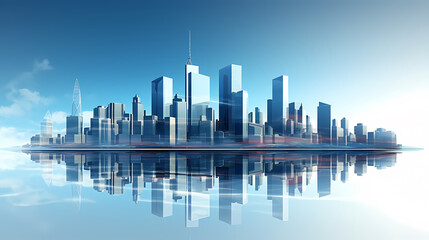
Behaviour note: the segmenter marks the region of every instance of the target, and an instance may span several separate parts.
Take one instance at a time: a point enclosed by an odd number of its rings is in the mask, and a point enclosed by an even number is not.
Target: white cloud
[[[38,61],[36,60],[33,67],[33,73],[34,73],[41,71],[52,70],[53,68],[50,64],[49,60],[47,59],[43,59],[42,61]]]
[[[52,115],[52,120],[53,124],[61,124],[65,125],[67,114],[66,112],[60,111],[56,111],[58,112],[53,112]]]
[[[13,79],[5,86],[10,90],[6,95],[7,99],[11,102],[9,105],[0,106],[0,116],[2,117],[17,116],[22,115],[36,105],[45,105],[49,103],[51,99],[44,97],[42,97],[38,91],[35,91],[22,87],[32,81],[37,73],[53,69],[48,59],[44,59],[41,61],[35,61],[32,70],[28,72],[24,72],[19,75],[14,79]]]
[[[30,132],[26,131],[20,131],[17,129],[13,127],[0,127],[0,148],[13,147],[17,146],[21,146],[29,142],[32,134]]]
[[[52,70],[53,68],[48,59],[44,59],[41,61],[36,60],[33,65],[33,67],[31,71],[25,72],[22,73],[15,78],[10,81],[6,86],[8,88],[12,90],[19,88],[18,86],[27,84],[32,81],[37,73],[44,71]]]
[[[40,96],[40,93],[36,91],[32,91],[26,88],[22,88],[17,90],[13,89],[7,94],[7,98],[13,103],[7,106],[0,106],[0,116],[5,117],[16,116],[23,115],[26,111],[31,110],[34,105],[47,105],[51,100],[48,98]]]

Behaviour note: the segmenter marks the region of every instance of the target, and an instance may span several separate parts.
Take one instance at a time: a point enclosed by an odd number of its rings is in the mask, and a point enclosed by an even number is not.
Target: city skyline
[[[84,128],[81,109],[81,92],[77,78],[74,85],[71,115],[66,117],[66,134],[53,136],[51,114],[46,114],[41,124],[40,134],[34,135],[31,139],[30,147],[51,145],[92,146],[118,145],[149,146],[171,146],[180,145],[184,146],[197,143],[203,146],[240,144],[235,147],[251,145],[261,148],[268,147],[272,144],[279,146],[292,147],[341,146],[375,148],[396,148],[402,146],[397,144],[396,133],[379,128],[372,132],[368,132],[366,124],[358,123],[354,128],[354,132],[348,132],[348,118],[342,117],[340,125],[338,120],[331,118],[331,105],[321,102],[317,108],[317,132],[314,131],[310,118],[306,113],[302,103],[296,102],[288,102],[289,87],[288,76],[282,75],[272,80],[272,92],[271,99],[267,99],[267,122],[262,121],[263,115],[259,108],[255,106],[255,112],[249,111],[248,106],[249,99],[247,91],[242,89],[242,66],[231,64],[219,70],[219,107],[220,111],[217,119],[215,111],[211,105],[210,92],[210,77],[199,73],[199,66],[191,64],[191,39],[189,34],[189,54],[185,69],[184,81],[186,91],[184,103],[176,93],[173,100],[173,79],[165,76],[159,77],[152,81],[151,96],[151,115],[147,114],[137,94],[133,97],[131,114],[125,111],[125,105],[121,103],[109,103],[107,108],[100,105],[94,108],[90,126]],[[181,109],[179,103],[183,104]]]
[[[15,26],[3,25],[4,37],[0,42],[2,53],[0,78],[5,87],[0,90],[0,114],[1,136],[18,136],[1,143],[5,146],[20,145],[39,128],[40,121],[48,109],[52,112],[54,132],[64,130],[64,122],[54,121],[69,111],[72,85],[71,80],[77,77],[81,80],[84,124],[89,124],[88,113],[94,106],[111,102],[124,102],[129,111],[129,96],[139,95],[146,110],[150,103],[150,94],[144,94],[150,86],[150,81],[163,74],[178,80],[183,77],[183,65],[188,54],[188,29],[193,30],[192,63],[201,66],[200,73],[211,77],[211,95],[213,101],[218,101],[218,70],[228,63],[240,63],[243,67],[243,89],[247,90],[249,97],[249,109],[259,108],[266,114],[266,104],[262,98],[269,95],[271,91],[269,83],[276,75],[285,74],[289,76],[290,102],[302,102],[314,124],[318,101],[333,104],[332,114],[334,118],[349,117],[351,126],[364,121],[371,130],[386,123],[386,129],[394,129],[403,143],[409,146],[422,146],[425,134],[417,128],[408,128],[407,117],[396,110],[401,107],[424,115],[416,120],[416,125],[425,124],[427,104],[427,45],[423,44],[428,35],[425,26],[427,4],[422,2],[409,4],[399,2],[389,3],[388,9],[382,1],[368,5],[356,3],[341,3],[320,8],[317,2],[310,4],[288,2],[265,4],[190,3],[174,4],[180,11],[167,11],[158,3],[128,5],[107,3],[97,11],[98,18],[91,17],[94,8],[82,8],[77,4],[70,4],[66,7],[59,7],[59,3],[28,3],[34,11],[22,8],[20,4],[9,2],[2,5],[3,22],[17,22]],[[180,98],[186,98],[183,83],[176,83],[173,88]],[[219,19],[215,11],[224,11],[225,18]],[[163,21],[157,21],[159,15],[165,16]],[[119,96],[113,91],[120,91],[124,96]],[[309,12],[313,18],[304,18]],[[361,14],[368,16],[362,21]],[[412,105],[406,102],[413,98]],[[30,98],[33,103],[25,104]],[[17,11],[24,14],[11,14]],[[51,11],[52,7],[60,10]]]

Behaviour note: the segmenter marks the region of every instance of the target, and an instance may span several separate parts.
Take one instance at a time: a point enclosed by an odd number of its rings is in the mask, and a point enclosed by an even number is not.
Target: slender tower
[[[73,93],[73,97],[72,110],[71,115],[74,116],[80,116],[82,115],[81,110],[81,93],[79,83],[77,78],[76,77]]]
[[[199,66],[193,65],[192,66],[191,57],[191,31],[189,31],[188,48],[188,58],[187,62],[185,66],[185,96],[186,108],[188,117],[187,118],[188,124],[190,124],[191,118],[191,100],[191,98],[190,100],[192,88],[191,90],[190,77],[191,73],[194,73],[199,74]],[[187,130],[188,132],[188,138],[189,136],[190,128],[189,126]]]
[[[68,143],[72,144],[77,143],[79,144],[84,143],[83,128],[83,120],[81,110],[81,94],[78,79],[76,79],[73,92],[73,99],[71,115],[66,117],[66,128],[65,143],[67,144]]]

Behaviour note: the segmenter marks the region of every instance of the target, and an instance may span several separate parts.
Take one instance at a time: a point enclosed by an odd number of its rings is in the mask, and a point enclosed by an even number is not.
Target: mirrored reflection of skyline
[[[54,164],[65,164],[66,181],[71,183],[73,198],[79,200],[74,202],[80,207],[81,189],[84,171],[88,171],[92,182],[93,189],[99,192],[106,192],[110,195],[121,195],[125,193],[125,188],[130,186],[133,201],[140,204],[151,204],[151,214],[163,218],[173,216],[173,204],[185,204],[185,227],[198,227],[200,221],[210,217],[211,208],[218,208],[219,221],[234,225],[240,225],[242,221],[242,211],[248,202],[248,188],[252,187],[257,192],[266,184],[266,202],[272,206],[272,217],[284,221],[288,221],[289,197],[299,197],[304,193],[310,181],[316,181],[318,197],[322,198],[331,194],[331,181],[347,182],[350,174],[362,176],[366,173],[369,166],[379,169],[395,166],[397,153],[391,152],[280,152],[267,153],[245,152],[214,153],[210,152],[132,152],[128,153],[100,151],[101,152],[31,152],[31,160],[40,164],[43,169],[42,177],[48,185],[52,178]],[[210,197],[218,197],[219,206],[211,206]],[[212,196],[208,191],[214,189],[216,183],[220,194]],[[139,199],[144,191],[150,191],[150,199]]]

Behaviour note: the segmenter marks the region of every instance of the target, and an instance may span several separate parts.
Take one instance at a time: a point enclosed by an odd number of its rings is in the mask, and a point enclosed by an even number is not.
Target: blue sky
[[[219,69],[231,63],[243,65],[243,89],[249,92],[249,109],[259,106],[266,114],[266,99],[271,97],[271,79],[283,74],[289,75],[289,101],[301,101],[315,126],[318,100],[332,104],[334,118],[349,117],[352,123],[365,122],[370,130],[382,126],[396,131],[405,144],[414,144],[413,139],[423,139],[424,133],[418,124],[426,124],[428,114],[429,72],[429,14],[429,3],[425,1],[348,1],[120,1],[0,1],[0,136],[20,136],[10,142],[18,143],[39,130],[39,123],[48,109],[58,118],[55,127],[58,132],[65,128],[60,119],[70,112],[74,80],[78,77],[81,86],[83,111],[91,111],[94,106],[117,102],[125,103],[127,112],[131,110],[132,97],[137,93],[142,99],[144,107],[150,113],[150,82],[163,74],[174,79],[174,93],[184,96],[184,67],[187,57],[188,30],[192,30],[192,62],[200,67],[200,72],[211,77],[211,93],[212,105],[217,111]]]

